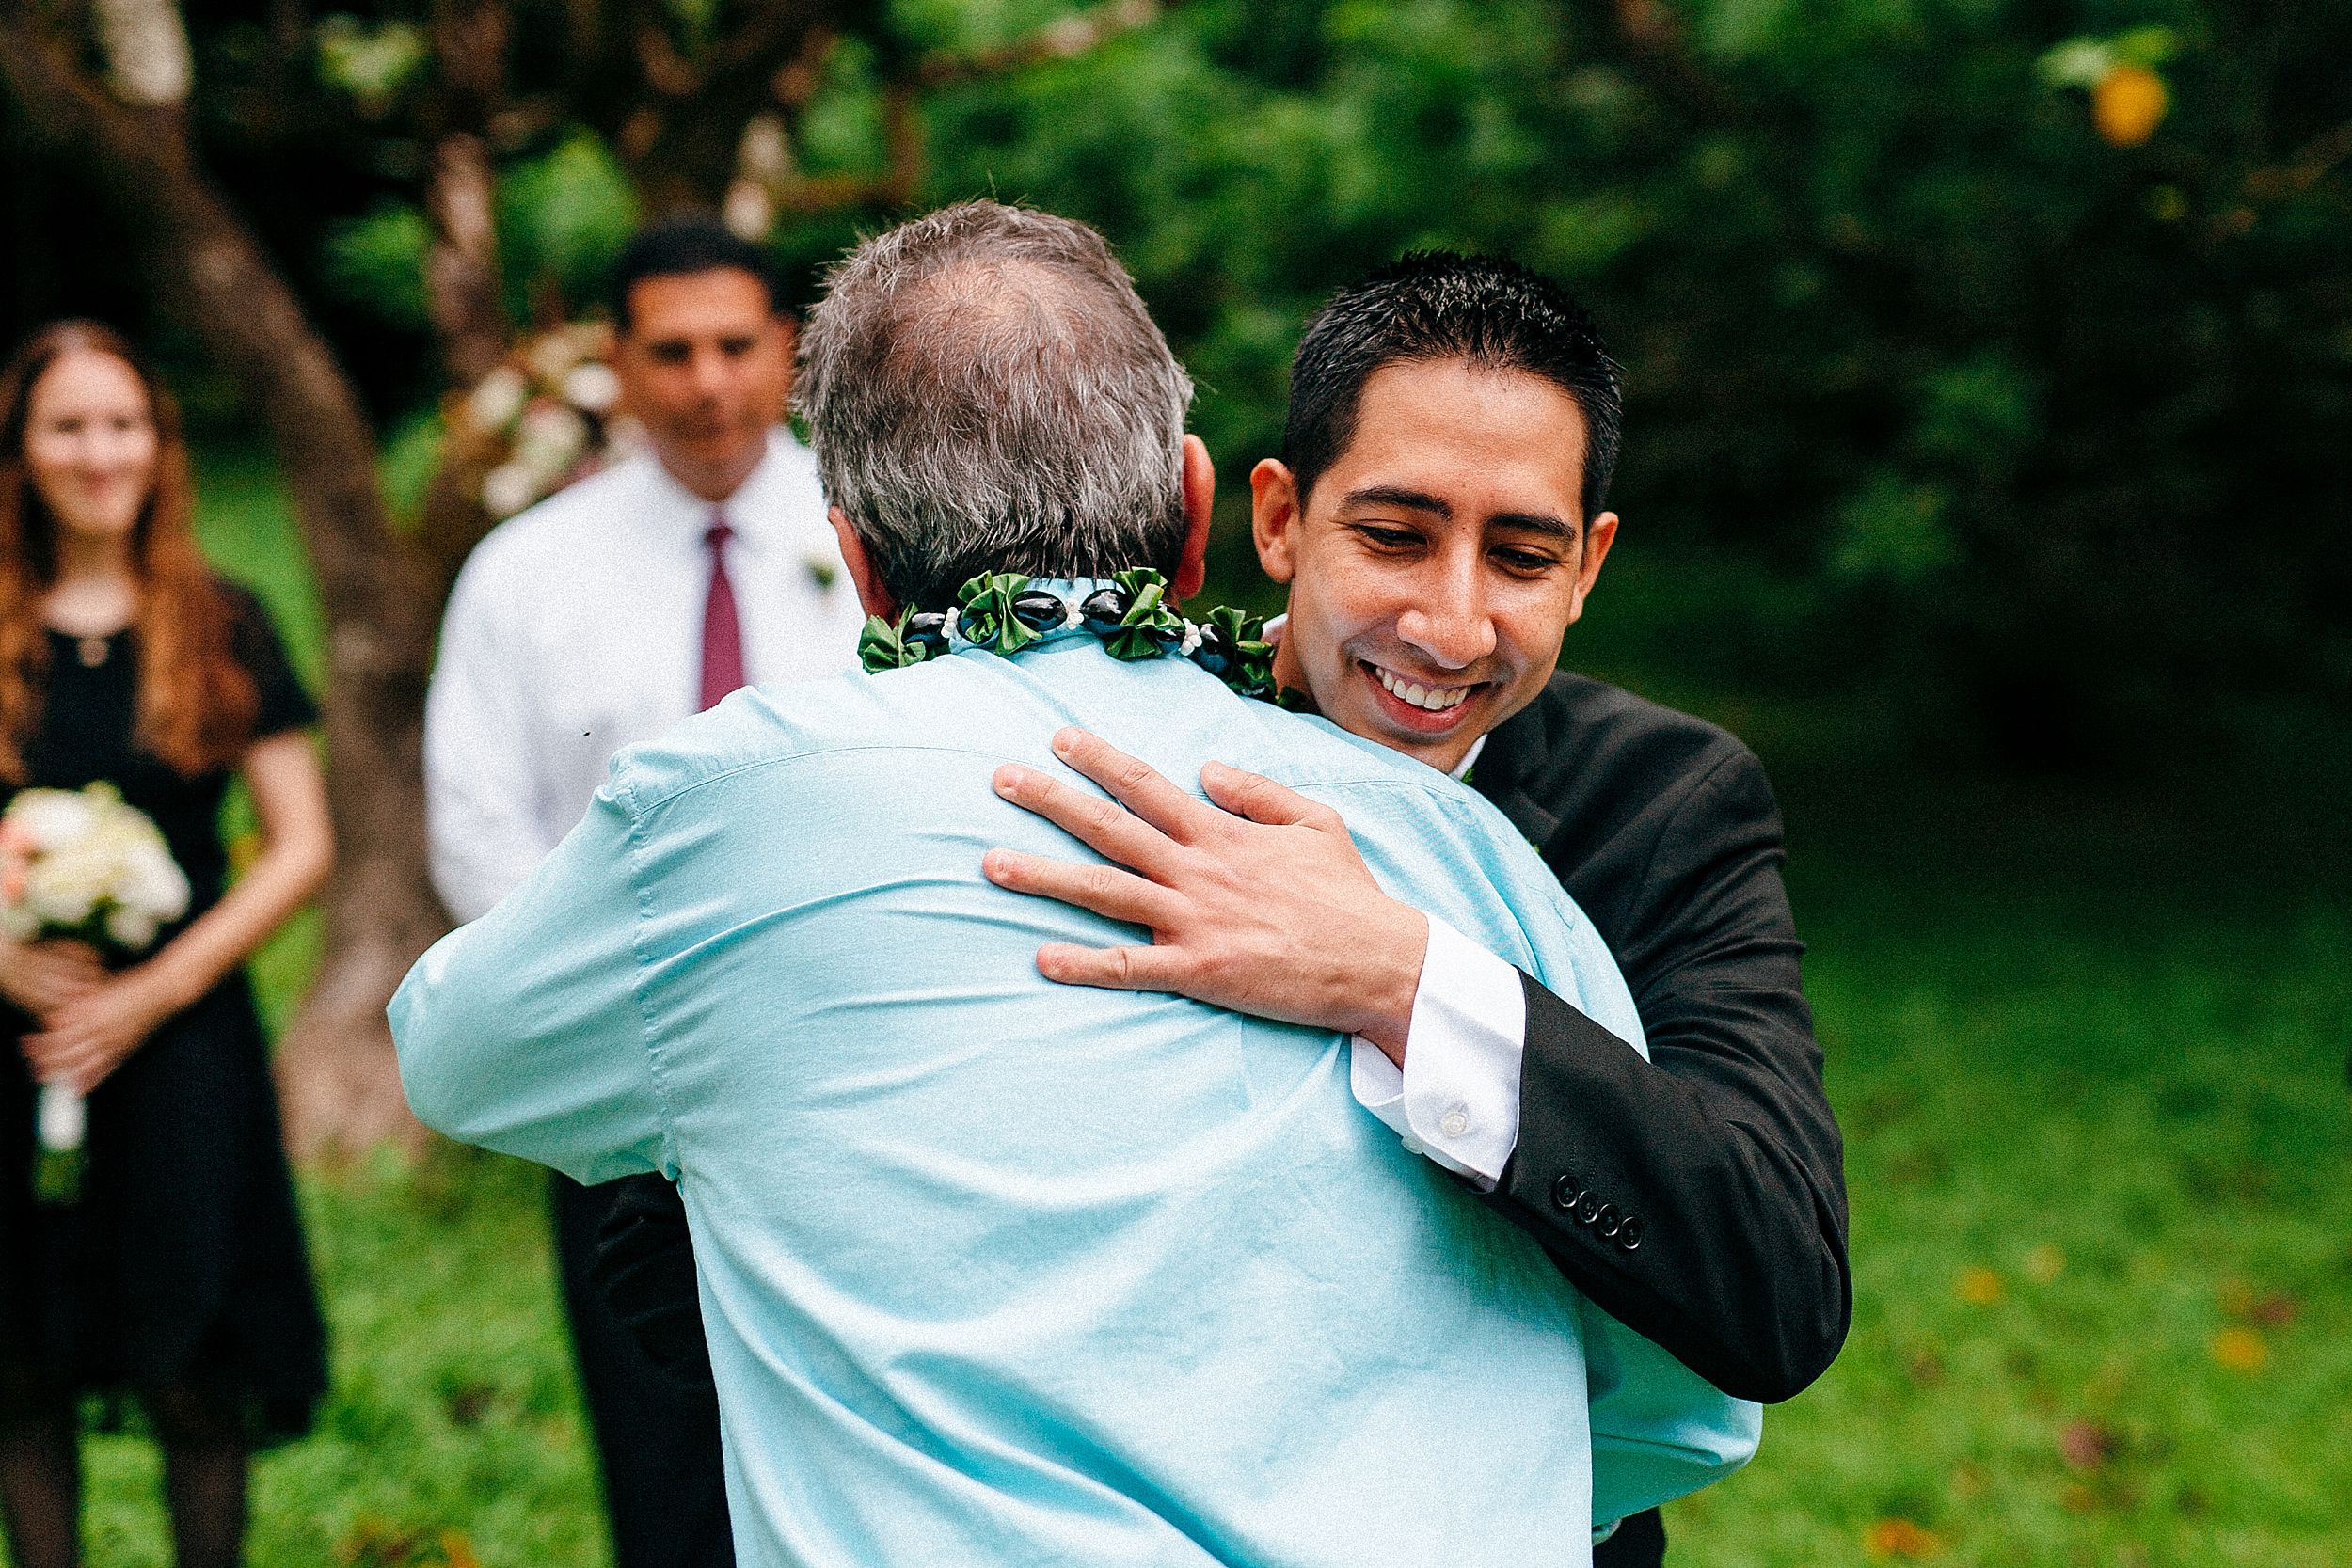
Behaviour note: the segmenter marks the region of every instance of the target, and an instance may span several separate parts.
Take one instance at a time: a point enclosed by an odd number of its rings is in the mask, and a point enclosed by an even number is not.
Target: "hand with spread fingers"
[[[1046,977],[1063,984],[1172,992],[1243,1013],[1363,1036],[1401,1064],[1427,941],[1427,920],[1421,912],[1388,896],[1373,878],[1338,814],[1262,776],[1213,763],[1202,770],[1203,804],[1142,762],[1074,727],[1054,736],[1056,756],[1110,794],[1109,800],[1017,764],[996,769],[996,793],[1060,827],[1113,863],[1077,863],[999,848],[984,856],[983,872],[1002,888],[1056,899],[1152,931],[1152,944],[1103,948],[1055,942],[1040,949],[1037,966]]]

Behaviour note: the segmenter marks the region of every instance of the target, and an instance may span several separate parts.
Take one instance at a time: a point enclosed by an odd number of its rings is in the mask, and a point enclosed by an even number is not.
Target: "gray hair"
[[[1184,535],[1181,440],[1192,385],[1100,233],[1073,220],[981,200],[948,207],[866,240],[835,267],[802,334],[797,392],[828,497],[856,529],[886,587],[901,604],[945,610],[961,582],[979,571],[1016,571],[1041,577],[1100,576],[1126,566],[1152,565],[1172,575]]]

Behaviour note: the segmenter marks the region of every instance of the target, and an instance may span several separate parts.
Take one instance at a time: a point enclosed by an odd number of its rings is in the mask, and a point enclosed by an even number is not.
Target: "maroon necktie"
[[[706,537],[710,552],[711,566],[702,630],[700,675],[700,708],[707,709],[744,683],[740,625],[732,586],[725,568],[724,547],[733,531],[721,513],[714,511]]]

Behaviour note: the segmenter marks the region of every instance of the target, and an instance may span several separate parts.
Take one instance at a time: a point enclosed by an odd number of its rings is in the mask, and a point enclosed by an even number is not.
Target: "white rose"
[[[495,517],[503,518],[518,513],[537,499],[536,479],[530,467],[517,462],[509,462],[492,469],[485,478],[482,488],[482,504]]]
[[[535,403],[524,413],[517,429],[514,460],[551,480],[561,478],[584,451],[590,433],[585,420],[577,410],[562,403],[547,401]]]
[[[528,383],[522,372],[511,366],[501,365],[485,375],[468,397],[465,406],[469,422],[485,432],[501,430],[521,411],[529,392]]]
[[[7,816],[27,837],[37,854],[49,851],[80,839],[93,830],[99,818],[99,802],[84,792],[51,789],[28,789],[20,793],[8,805]]]
[[[129,847],[119,863],[110,891],[116,903],[158,922],[175,919],[186,911],[191,893],[186,878],[160,838],[144,838]]]
[[[552,329],[533,340],[526,348],[524,356],[532,374],[543,384],[559,385],[566,373],[584,357],[591,345],[589,338],[567,327]]]
[[[161,924],[151,911],[118,904],[109,910],[104,920],[105,930],[111,940],[128,952],[143,952],[155,939]]]
[[[36,860],[27,878],[25,906],[42,927],[75,927],[88,921],[106,894],[112,869],[110,859],[93,838],[86,837],[75,844],[44,854]]]
[[[611,410],[618,401],[620,390],[619,380],[611,366],[600,361],[590,361],[579,365],[565,375],[562,385],[563,396],[573,407],[594,414],[601,415]]]

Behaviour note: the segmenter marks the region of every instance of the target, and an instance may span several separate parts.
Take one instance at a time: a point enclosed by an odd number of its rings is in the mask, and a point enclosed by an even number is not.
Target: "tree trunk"
[[[476,384],[501,361],[509,346],[509,330],[501,296],[495,220],[496,182],[487,149],[479,135],[458,131],[443,137],[435,149],[425,203],[434,233],[425,267],[429,314],[450,380],[460,388]]]
[[[144,239],[157,290],[237,378],[269,434],[292,494],[331,629],[324,712],[339,864],[326,899],[327,960],[281,1047],[279,1065],[291,1141],[298,1152],[353,1151],[387,1138],[413,1140],[421,1134],[405,1103],[382,1009],[405,969],[448,922],[425,876],[421,715],[434,625],[416,564],[390,533],[376,481],[376,445],[350,381],[267,255],[196,162],[179,105],[131,108],[103,93],[12,3],[0,5],[0,65],[33,124],[84,150],[109,193]]]

